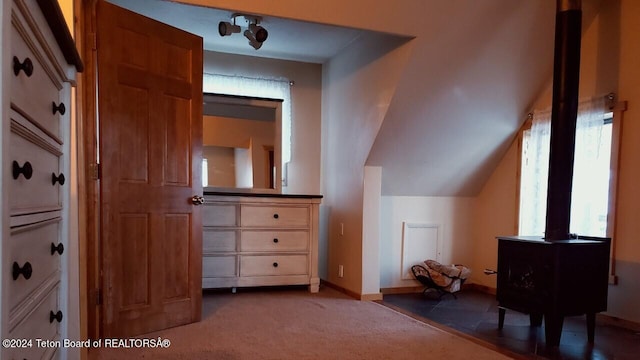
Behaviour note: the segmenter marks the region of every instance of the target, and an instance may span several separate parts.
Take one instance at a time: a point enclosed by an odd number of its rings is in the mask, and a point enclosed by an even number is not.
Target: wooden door
[[[192,203],[192,196],[202,194],[201,178],[202,122],[202,38],[101,1],[97,5],[97,38],[99,141],[101,171],[100,190],[101,212],[102,310],[102,336],[109,337],[136,335],[197,321],[201,318],[202,244],[201,209]]]

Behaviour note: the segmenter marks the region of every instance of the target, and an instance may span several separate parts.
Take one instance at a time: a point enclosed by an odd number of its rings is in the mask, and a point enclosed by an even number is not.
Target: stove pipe
[[[557,0],[555,35],[553,85],[553,92],[551,116],[550,146],[545,241],[566,240],[570,238],[569,227],[570,221],[572,185],[579,84],[582,17],[581,0]]]

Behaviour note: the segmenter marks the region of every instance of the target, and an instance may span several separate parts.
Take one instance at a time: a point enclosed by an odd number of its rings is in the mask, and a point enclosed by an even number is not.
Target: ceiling
[[[218,34],[218,22],[230,20],[233,12],[159,0],[109,0],[113,3],[203,37],[205,50],[316,63],[356,58],[365,61],[356,68],[356,64],[344,64],[343,71],[354,71],[384,63],[389,58],[391,68],[400,70],[398,78],[387,84],[385,70],[371,75],[372,85],[382,84],[378,95],[392,94],[372,144],[367,150],[366,165],[382,167],[382,194],[387,195],[436,196],[476,196],[502,158],[531,107],[550,83],[552,77],[555,1],[467,0],[393,2],[361,0],[340,0],[313,2],[294,0],[253,1],[247,0],[217,0],[227,8],[244,6],[262,12],[255,15],[271,12],[283,17],[266,16],[262,24],[269,32],[269,37],[260,50],[254,50],[241,33],[223,37]],[[406,59],[393,57],[392,52],[380,55],[378,36],[392,32],[412,37]],[[605,0],[585,0],[583,25],[589,24],[597,4]],[[332,26],[283,18],[287,16],[343,25]],[[361,86],[369,83],[356,81],[354,75],[346,85]],[[354,115],[369,120],[371,108]],[[362,16],[364,3],[368,5],[366,18]],[[359,30],[348,26],[372,29],[377,31]],[[343,101],[352,101],[348,95]]]
[[[190,5],[162,0],[109,0],[109,2],[143,15],[203,37],[204,50],[238,54],[315,63],[323,63],[335,55],[367,31],[343,27],[333,26],[274,17],[264,17],[260,24],[269,32],[268,38],[260,49],[256,50],[251,47],[242,32],[223,37],[218,34],[218,22],[223,21],[232,21],[232,11]],[[241,26],[245,29],[245,24],[238,22]]]

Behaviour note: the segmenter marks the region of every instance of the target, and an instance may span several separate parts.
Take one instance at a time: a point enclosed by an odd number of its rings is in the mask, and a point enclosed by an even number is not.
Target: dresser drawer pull
[[[27,261],[21,268],[17,262],[14,262],[13,265],[12,274],[13,280],[17,280],[20,275],[24,275],[22,276],[27,280],[31,278],[32,274],[32,268],[31,264]]]
[[[277,268],[278,267],[278,263],[276,262],[274,262],[273,265],[273,267]]]
[[[13,58],[13,64],[14,76],[18,76],[21,70],[24,71],[25,75],[28,77],[32,76],[33,70],[33,64],[30,58],[27,57],[23,62],[19,62],[21,61],[15,56]]]
[[[50,323],[53,323],[54,319],[55,320],[59,323],[61,322],[63,318],[63,314],[60,310],[55,313],[52,311],[50,311]]]
[[[57,111],[58,113],[59,111],[60,115],[64,115],[66,112],[66,108],[64,104],[62,102],[58,105],[57,106],[55,102],[52,102],[52,114],[55,115]]]
[[[62,255],[64,251],[64,247],[62,243],[59,243],[57,246],[53,243],[51,243],[51,255],[53,255],[57,252],[60,255]]]
[[[60,173],[60,175],[56,176],[55,173],[52,173],[52,185],[55,186],[57,181],[61,186],[65,184],[65,178],[64,174]]]
[[[279,217],[279,216],[277,213],[273,215],[274,220],[275,219],[278,219]]]
[[[279,239],[278,238],[274,238],[273,241],[274,243],[278,243],[279,241]]]
[[[33,173],[33,169],[31,164],[28,161],[24,163],[25,164],[21,167],[18,162],[14,160],[12,164],[12,168],[13,178],[17,180],[21,173],[27,180],[31,178]]]

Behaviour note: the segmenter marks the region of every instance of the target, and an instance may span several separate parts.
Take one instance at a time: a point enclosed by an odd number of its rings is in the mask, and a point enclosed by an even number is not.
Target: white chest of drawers
[[[309,285],[310,292],[317,292],[319,287],[318,268],[318,213],[321,196],[211,193],[205,193],[205,202],[203,212],[203,288],[213,288],[285,285]]]
[[[45,346],[37,341],[51,341],[50,345],[69,337],[69,313],[77,310],[68,308],[70,288],[77,288],[79,284],[70,284],[68,279],[77,277],[77,271],[69,266],[69,205],[70,143],[71,86],[74,82],[76,70],[81,70],[82,65],[56,0],[13,0],[3,1],[0,9],[2,34],[1,83],[0,93],[2,101],[1,151],[2,157],[0,222],[2,231],[0,266],[1,271],[0,304],[0,338],[30,342],[27,348],[10,344],[0,349],[0,359],[27,359],[76,358],[78,354],[53,346]]]

